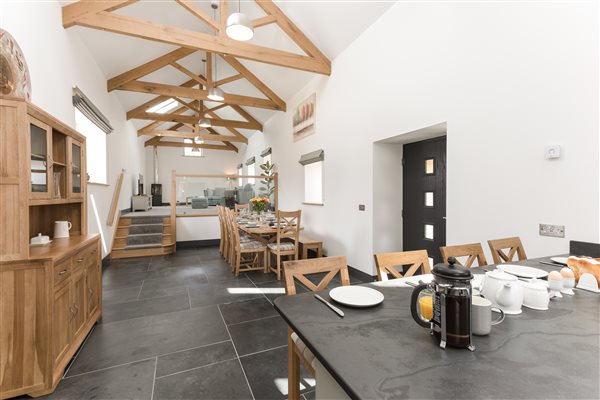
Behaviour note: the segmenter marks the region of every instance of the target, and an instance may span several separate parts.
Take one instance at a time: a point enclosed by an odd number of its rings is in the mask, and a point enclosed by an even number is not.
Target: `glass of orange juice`
[[[419,295],[418,302],[418,310],[421,318],[425,321],[430,321],[433,317],[433,293],[427,290],[423,290]]]

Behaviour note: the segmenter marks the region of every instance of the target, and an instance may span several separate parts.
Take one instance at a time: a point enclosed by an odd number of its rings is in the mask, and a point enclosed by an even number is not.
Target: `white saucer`
[[[526,266],[518,265],[506,264],[501,266],[502,270],[507,273],[520,277],[527,278],[543,278],[548,276],[548,272],[540,269]]]
[[[566,266],[567,266],[567,263],[568,257],[551,257],[550,259],[552,262]]]
[[[341,286],[331,290],[329,293],[331,299],[341,304],[353,307],[357,307],[361,308],[366,307],[371,307],[382,303],[384,299],[384,295],[380,292],[371,288],[363,286]]]

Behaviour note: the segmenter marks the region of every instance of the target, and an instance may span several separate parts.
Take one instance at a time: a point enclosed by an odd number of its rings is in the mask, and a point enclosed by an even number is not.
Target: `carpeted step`
[[[127,218],[131,219],[131,224],[133,225],[148,224],[162,224],[163,222],[163,218],[165,217],[161,217],[139,216],[140,217],[133,216],[129,216],[125,218]]]
[[[125,250],[137,249],[152,248],[157,248],[162,247],[162,244],[138,244],[136,245],[129,245],[125,246]]]
[[[136,234],[132,235],[130,234],[127,238],[127,246],[142,245],[147,245],[151,244],[158,245],[162,245],[162,233],[147,233],[143,234]]]
[[[129,235],[141,234],[156,233],[161,233],[162,235],[163,229],[163,224],[161,223],[159,224],[138,224],[130,225],[129,228]]]

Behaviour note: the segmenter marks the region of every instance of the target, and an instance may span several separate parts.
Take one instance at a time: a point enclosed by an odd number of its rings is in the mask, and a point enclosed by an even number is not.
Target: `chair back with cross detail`
[[[341,285],[345,286],[350,284],[348,269],[345,256],[338,256],[334,257],[327,257],[302,260],[285,261],[283,264],[284,268],[284,276],[286,295],[296,295],[296,280],[308,289],[314,292],[322,290],[326,288],[335,276],[339,274]],[[315,274],[325,274],[317,284],[307,278],[307,275],[312,275]]]
[[[447,263],[449,257],[455,257],[457,264],[462,265],[470,269],[473,265],[475,260],[477,260],[479,266],[487,265],[487,261],[485,257],[483,249],[480,243],[451,246],[444,246],[439,248],[442,256],[443,262]],[[466,257],[465,261],[460,260],[461,257]]]
[[[299,240],[299,236],[301,220],[301,210],[294,211],[277,211],[276,214],[276,237],[277,249],[282,249],[281,243],[288,241],[294,243],[295,254],[297,259]]]
[[[513,237],[509,238],[506,238],[487,241],[491,251],[494,263],[499,264],[497,263],[509,262],[513,261],[514,256],[517,254],[518,260],[526,260],[527,258],[523,245],[519,237]],[[508,253],[504,252],[508,249]]]
[[[420,270],[421,270],[421,274],[430,274],[430,264],[428,254],[426,250],[415,250],[417,251],[396,252],[375,254],[374,256],[377,268],[378,281],[387,281],[390,274],[392,278],[400,278],[412,276]],[[402,268],[405,264],[410,266],[405,274],[401,273],[398,267]]]

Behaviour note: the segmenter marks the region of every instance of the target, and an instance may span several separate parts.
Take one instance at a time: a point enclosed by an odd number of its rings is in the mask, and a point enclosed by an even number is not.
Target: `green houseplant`
[[[270,199],[274,192],[274,183],[272,178],[275,174],[274,167],[276,166],[268,161],[260,165],[261,171],[262,169],[261,176],[265,177],[269,177],[269,179],[262,179],[260,182],[263,186],[259,188],[267,198],[268,196]]]

